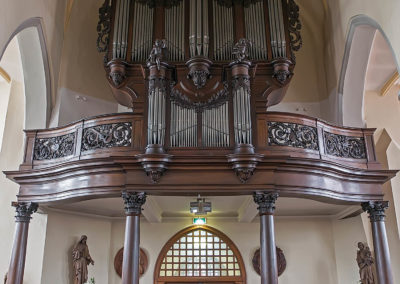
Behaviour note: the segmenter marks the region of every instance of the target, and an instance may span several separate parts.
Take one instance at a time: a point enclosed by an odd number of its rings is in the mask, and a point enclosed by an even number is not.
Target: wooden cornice
[[[400,80],[400,76],[398,72],[396,71],[391,77],[384,85],[380,91],[381,96],[385,96],[396,83]]]
[[[0,76],[8,83],[12,82],[11,81],[11,78],[9,74],[1,67],[0,68]]]

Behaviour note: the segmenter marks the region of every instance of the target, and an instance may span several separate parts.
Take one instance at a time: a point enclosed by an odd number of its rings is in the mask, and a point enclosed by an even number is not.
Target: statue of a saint
[[[74,279],[74,284],[83,284],[87,282],[88,278],[88,265],[90,264],[94,265],[94,262],[89,253],[89,251],[88,247],[86,243],[87,239],[87,235],[83,235],[73,249],[72,253],[73,257]]]
[[[375,283],[374,279],[373,268],[374,261],[370,250],[368,246],[366,246],[361,242],[358,243],[357,260],[356,258],[359,268],[359,272],[362,284],[373,284]]]

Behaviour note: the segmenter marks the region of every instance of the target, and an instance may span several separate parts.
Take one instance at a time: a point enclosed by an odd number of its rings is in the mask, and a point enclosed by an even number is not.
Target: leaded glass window
[[[167,248],[165,255],[161,256],[162,260],[160,264],[158,275],[159,278],[172,277],[233,277],[242,279],[243,275],[241,268],[242,262],[240,255],[237,256],[238,252],[236,248],[233,248],[227,243],[225,235],[220,236],[216,230],[203,227],[196,227],[191,230],[187,230],[181,235],[177,234],[173,242]]]

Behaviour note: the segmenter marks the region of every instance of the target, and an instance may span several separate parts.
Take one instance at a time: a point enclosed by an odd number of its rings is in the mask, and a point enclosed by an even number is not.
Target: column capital
[[[142,210],[142,207],[146,201],[146,193],[142,192],[128,192],[124,191],[123,193],[122,191],[122,197],[124,200],[125,207],[124,205],[125,213],[128,215],[140,215]]]
[[[370,217],[371,222],[380,222],[385,221],[385,211],[389,206],[389,202],[387,201],[368,201],[370,202],[365,202],[361,204],[363,210],[369,214],[369,219]]]
[[[15,216],[16,222],[25,222],[29,223],[31,219],[31,215],[36,212],[38,208],[38,204],[37,203],[27,202],[12,202],[12,206],[16,208],[16,214]]]
[[[279,195],[278,193],[274,192],[269,193],[267,192],[256,192],[258,193],[254,193],[253,198],[254,198],[254,202],[258,204],[259,207],[257,209],[259,210],[259,214],[262,215],[273,215],[275,210],[275,203]]]

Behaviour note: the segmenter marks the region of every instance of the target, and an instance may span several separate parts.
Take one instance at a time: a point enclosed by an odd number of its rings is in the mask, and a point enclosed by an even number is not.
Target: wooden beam
[[[0,68],[0,76],[8,83],[12,82],[11,81],[11,78],[9,74],[1,67]]]
[[[396,71],[391,77],[384,85],[380,91],[381,96],[385,96],[394,85],[398,84],[400,77],[399,73]]]

